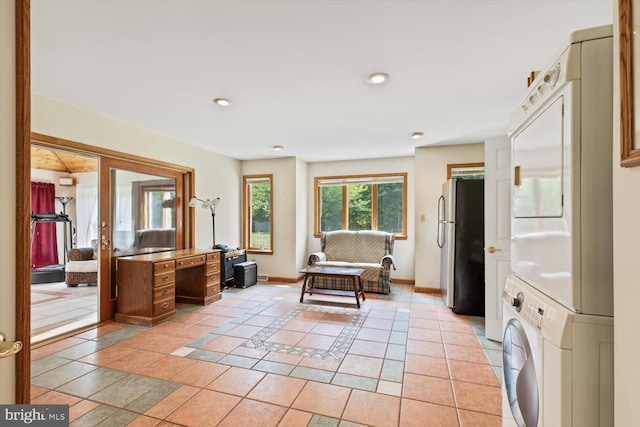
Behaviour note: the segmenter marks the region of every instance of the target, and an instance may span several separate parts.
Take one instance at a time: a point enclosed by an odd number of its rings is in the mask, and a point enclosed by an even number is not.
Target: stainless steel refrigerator
[[[484,316],[485,301],[484,264],[484,179],[449,179],[443,186],[442,194],[438,202],[438,218],[437,243],[441,250],[440,288],[447,305],[457,314]]]

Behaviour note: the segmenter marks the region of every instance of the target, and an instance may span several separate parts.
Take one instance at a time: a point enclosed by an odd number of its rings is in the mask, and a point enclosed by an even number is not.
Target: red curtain
[[[57,248],[56,223],[52,222],[50,223],[34,223],[35,227],[33,233],[33,239],[31,245],[31,268],[37,268],[45,266],[59,264]],[[31,182],[31,209],[33,213],[55,213],[55,186],[51,183],[47,183]]]

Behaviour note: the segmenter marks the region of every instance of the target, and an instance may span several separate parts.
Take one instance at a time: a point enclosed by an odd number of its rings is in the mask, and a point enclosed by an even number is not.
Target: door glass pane
[[[111,168],[111,210],[112,234],[111,238],[112,282],[111,297],[116,298],[115,281],[115,257],[156,252],[175,249],[176,223],[176,179],[141,173],[123,169]]]

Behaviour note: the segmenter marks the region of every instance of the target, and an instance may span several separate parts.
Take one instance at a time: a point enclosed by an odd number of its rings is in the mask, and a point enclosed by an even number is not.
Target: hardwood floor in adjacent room
[[[31,284],[31,340],[33,344],[89,326],[97,323],[97,286],[92,286],[85,284],[81,284],[76,287],[67,287],[64,282],[55,282],[51,283]]]

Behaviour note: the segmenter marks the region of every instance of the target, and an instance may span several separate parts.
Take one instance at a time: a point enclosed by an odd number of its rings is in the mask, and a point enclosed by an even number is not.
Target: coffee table
[[[303,302],[305,293],[314,294],[312,293],[348,296],[355,295],[357,308],[360,308],[360,301],[359,297],[361,296],[363,301],[367,299],[363,290],[361,275],[364,273],[364,269],[331,267],[308,267],[300,271],[305,274],[301,293],[300,302]],[[353,293],[349,290],[338,290],[319,288],[314,287],[315,277],[334,277],[350,279],[353,286]]]

